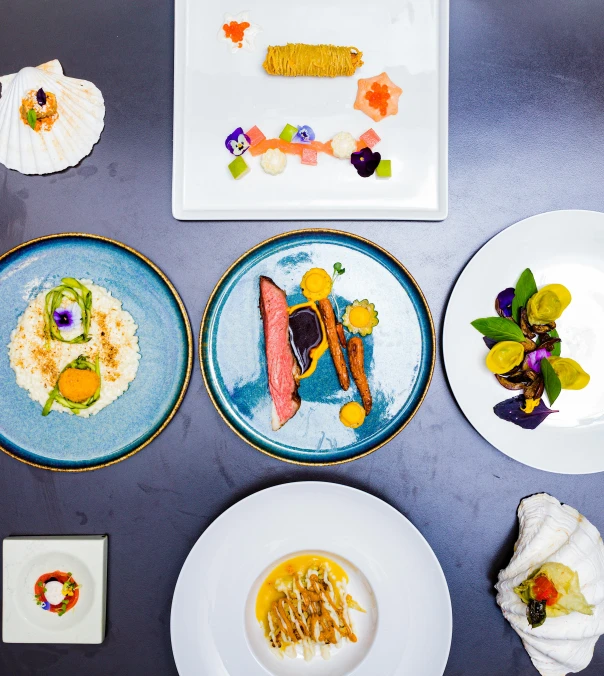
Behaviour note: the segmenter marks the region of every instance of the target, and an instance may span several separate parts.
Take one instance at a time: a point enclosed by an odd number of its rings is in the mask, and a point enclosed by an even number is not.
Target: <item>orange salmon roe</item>
[[[387,85],[381,85],[375,81],[371,87],[370,91],[366,92],[365,97],[368,101],[370,106],[375,109],[379,110],[382,116],[386,116],[387,108],[390,95]]]
[[[244,37],[245,30],[250,27],[250,22],[243,22],[239,23],[235,21],[232,21],[228,24],[224,23],[223,29],[227,38],[231,39],[232,43],[238,43],[238,47],[241,48]]]

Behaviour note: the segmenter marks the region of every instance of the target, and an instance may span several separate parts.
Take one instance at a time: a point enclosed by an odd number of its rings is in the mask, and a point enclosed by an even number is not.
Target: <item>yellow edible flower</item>
[[[533,325],[538,325],[549,324],[557,320],[562,314],[564,310],[570,303],[572,299],[569,290],[561,284],[551,284],[545,286],[530,298],[527,304],[528,321]]]
[[[367,299],[362,300],[355,300],[352,304],[347,306],[342,321],[343,324],[349,332],[363,336],[371,334],[374,327],[379,324],[378,314],[373,303],[369,303]]]
[[[316,301],[327,298],[331,292],[332,288],[332,280],[330,276],[324,269],[318,268],[312,268],[305,273],[301,282],[301,287],[303,295],[310,301]]]
[[[547,359],[560,380],[563,389],[574,390],[580,390],[587,386],[590,380],[590,377],[575,360],[568,358],[551,356]]]
[[[486,358],[486,366],[493,374],[503,374],[508,372],[523,361],[525,353],[522,344],[516,341],[503,341],[494,345],[489,352]]]

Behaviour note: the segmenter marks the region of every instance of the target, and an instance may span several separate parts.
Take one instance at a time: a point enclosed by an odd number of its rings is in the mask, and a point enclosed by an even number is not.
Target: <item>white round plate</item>
[[[537,469],[568,474],[604,472],[604,351],[601,346],[604,333],[604,213],[568,210],[544,213],[517,223],[495,236],[472,258],[460,276],[451,295],[445,318],[443,344],[445,366],[453,393],[464,414],[479,433],[496,448],[518,461]],[[592,376],[588,387],[580,391],[563,391],[552,408],[559,412],[549,416],[536,430],[526,430],[496,417],[492,406],[515,395],[500,386],[487,370],[484,362],[487,352],[481,336],[469,323],[480,317],[495,316],[494,301],[499,291],[515,285],[522,271],[531,267],[539,288],[548,283],[561,283],[570,290],[573,301],[556,324],[561,338],[561,355],[575,359]]]
[[[174,657],[180,676],[348,676],[409,676],[441,676],[445,669],[451,641],[452,617],[448,587],[438,560],[420,533],[403,515],[382,501],[362,491],[332,483],[302,482],[282,485],[256,493],[231,507],[204,532],[189,554],[175,588],[171,614],[171,634]],[[353,618],[358,643],[346,643],[326,662],[318,655],[308,664],[301,658],[280,660],[271,654],[254,615],[255,594],[263,577],[280,561],[300,552],[321,552],[343,564],[350,578],[349,591],[368,612],[366,616],[354,611]]]

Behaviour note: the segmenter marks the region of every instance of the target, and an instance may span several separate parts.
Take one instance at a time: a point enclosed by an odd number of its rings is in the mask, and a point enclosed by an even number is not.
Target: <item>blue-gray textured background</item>
[[[107,639],[102,646],[28,646],[0,644],[1,675],[173,676],[176,672],[170,649],[169,616],[172,591],[186,554],[207,525],[226,508],[253,491],[282,482],[310,479],[342,482],[373,493],[398,508],[421,530],[438,556],[451,589],[455,628],[447,676],[500,676],[536,674],[519,641],[496,607],[492,587],[497,571],[509,558],[516,533],[515,510],[522,496],[543,490],[576,507],[603,530],[602,476],[558,476],[526,468],[496,451],[471,428],[454,402],[447,385],[439,352],[433,382],[423,407],[403,433],[384,448],[362,460],[333,468],[304,469],[267,458],[240,441],[222,422],[206,395],[197,363],[186,399],[178,415],[161,437],[129,461],[78,476],[33,469],[0,453],[0,535],[109,533],[110,537]],[[518,220],[546,210],[566,208],[604,209],[604,4],[600,0],[451,0],[450,91],[450,217],[443,223],[369,223],[337,224],[389,248],[409,269],[424,290],[433,312],[439,339],[445,306],[454,281],[470,257],[493,235]],[[263,223],[178,223],[171,218],[173,7],[169,0],[0,0],[0,72],[7,73],[59,57],[68,75],[91,80],[101,88],[107,103],[106,127],[99,145],[78,167],[51,177],[25,177],[0,167],[0,250],[43,234],[74,230],[110,235],[138,249],[164,269],[181,293],[196,333],[205,303],[219,276],[236,257],[266,237],[303,224]],[[602,641],[585,676],[603,673],[604,645]]]

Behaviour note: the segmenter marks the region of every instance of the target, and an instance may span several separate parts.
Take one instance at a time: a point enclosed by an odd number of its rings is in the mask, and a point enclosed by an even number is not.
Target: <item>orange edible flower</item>
[[[388,102],[390,98],[390,94],[387,85],[381,85],[375,81],[372,85],[370,90],[365,93],[365,98],[369,101],[369,105],[373,108],[379,110],[382,116],[386,116],[387,112]]]
[[[238,43],[238,47],[241,48],[244,37],[245,30],[250,27],[250,22],[241,22],[231,21],[228,25],[226,22],[223,26],[223,29],[227,38],[231,39],[232,43]]]

